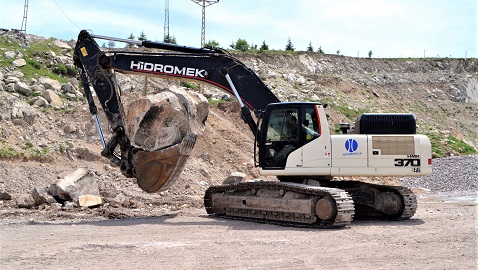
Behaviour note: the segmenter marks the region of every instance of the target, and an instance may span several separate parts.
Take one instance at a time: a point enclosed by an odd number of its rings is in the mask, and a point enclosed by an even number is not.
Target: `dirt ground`
[[[63,172],[75,167],[88,167],[95,172],[105,204],[97,208],[56,209],[52,207],[27,209],[16,207],[14,200],[0,202],[0,269],[125,269],[130,268],[161,269],[478,269],[477,228],[477,197],[459,197],[455,194],[438,195],[417,189],[419,206],[417,213],[411,220],[401,222],[355,221],[345,229],[331,230],[303,229],[209,217],[203,207],[203,195],[208,185],[219,184],[231,171],[244,171],[249,179],[260,177],[252,161],[252,138],[239,120],[229,122],[238,111],[236,107],[225,104],[223,108],[212,109],[205,132],[195,148],[181,179],[168,191],[157,194],[144,193],[131,179],[125,178],[99,156],[100,146],[94,141],[75,141],[75,152],[43,161],[0,160],[0,186],[14,197],[29,194],[33,186],[50,184]],[[116,205],[113,199],[120,193],[127,197],[130,205]]]
[[[0,254],[1,269],[125,269],[129,268],[164,269],[477,269],[477,198],[423,196],[419,198],[419,209],[412,220],[400,222],[378,221],[355,221],[347,228],[335,230],[323,230],[294,228],[209,217],[202,208],[190,208],[167,215],[117,220],[106,220],[102,219],[82,220],[36,221],[32,218],[26,219],[18,214],[15,219],[1,220],[0,226],[1,250]]]

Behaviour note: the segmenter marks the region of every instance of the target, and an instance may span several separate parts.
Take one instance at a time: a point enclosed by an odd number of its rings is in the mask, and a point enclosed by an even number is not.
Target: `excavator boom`
[[[172,79],[191,80],[209,84],[235,95],[244,106],[241,111],[242,117],[255,135],[257,129],[257,125],[250,112],[261,113],[269,103],[279,102],[279,100],[251,69],[232,56],[219,49],[194,48],[170,44],[147,41],[136,41],[92,35],[83,29],[79,34],[74,53],[74,62],[80,72],[80,78],[90,110],[95,119],[104,148],[101,154],[120,167],[123,174],[128,177],[136,177],[141,188],[148,192],[156,192],[168,188],[179,176],[191,151],[194,146],[197,134],[189,133],[181,143],[156,151],[148,151],[132,146],[130,139],[125,134],[125,119],[119,90],[114,77],[113,71],[127,74],[168,78]],[[122,51],[103,51],[94,40],[95,37],[132,43],[137,45],[162,50],[154,52],[141,52],[132,50]],[[97,115],[97,109],[93,96],[91,88],[95,91],[113,134],[109,141],[105,141]],[[120,153],[116,152],[119,147]]]

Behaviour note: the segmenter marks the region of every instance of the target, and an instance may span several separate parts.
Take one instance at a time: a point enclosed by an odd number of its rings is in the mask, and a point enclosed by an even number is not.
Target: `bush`
[[[65,65],[63,64],[58,64],[54,69],[53,71],[57,74],[64,75],[68,74],[67,73],[67,69]]]
[[[181,86],[185,87],[189,89],[197,90],[200,87],[195,83],[187,81],[182,81],[181,84]]]
[[[53,72],[60,75],[76,76],[78,73],[75,67],[66,66],[66,65],[60,63],[54,68]]]
[[[241,39],[239,38],[234,45],[233,49],[239,50],[243,52],[247,51],[248,49],[249,51],[249,45],[245,39]]]
[[[26,60],[27,64],[28,64],[37,69],[40,69],[41,68],[41,64],[37,61],[35,59],[29,58],[27,59]]]

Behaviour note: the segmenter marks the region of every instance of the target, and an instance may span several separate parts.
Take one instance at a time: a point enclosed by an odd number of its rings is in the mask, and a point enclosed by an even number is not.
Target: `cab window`
[[[302,128],[304,131],[306,139],[306,143],[320,136],[320,127],[318,119],[317,110],[316,112],[315,106],[311,105],[312,106],[307,106],[305,109],[305,118],[302,124]]]

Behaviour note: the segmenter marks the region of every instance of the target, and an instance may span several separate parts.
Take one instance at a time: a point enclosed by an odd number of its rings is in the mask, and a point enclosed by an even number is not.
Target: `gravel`
[[[452,192],[467,195],[477,196],[478,168],[478,155],[474,155],[472,156],[459,156],[434,159],[433,162],[433,171],[431,175],[420,177],[406,177],[400,179],[402,185],[413,188],[427,189],[437,193],[447,193]]]

